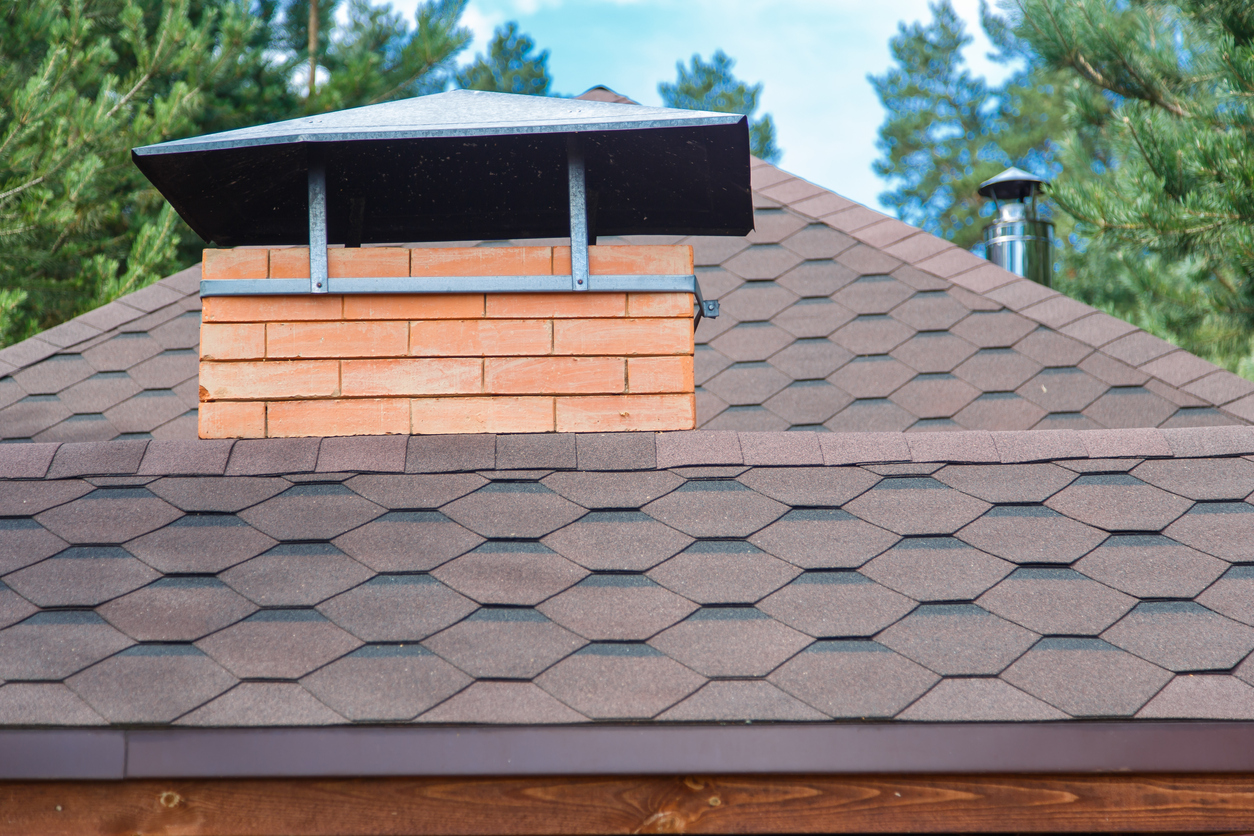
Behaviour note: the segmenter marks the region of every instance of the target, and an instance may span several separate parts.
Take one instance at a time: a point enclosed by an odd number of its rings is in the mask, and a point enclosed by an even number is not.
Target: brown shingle
[[[838,509],[797,509],[789,512],[776,522],[751,537],[751,542],[768,552],[803,568],[855,568],[891,546],[898,538],[893,534]]]
[[[1136,604],[1136,599],[1089,579],[1072,569],[1027,567],[1018,569],[979,598],[977,603],[994,613],[1038,633],[1049,635],[1098,635],[1121,617]]]
[[[113,625],[138,642],[190,642],[221,629],[252,614],[257,607],[230,589],[217,578],[194,576],[190,577],[166,577],[98,607],[97,612]]]
[[[583,509],[558,495],[542,484],[530,482],[493,482],[443,508],[445,514],[467,528],[485,537],[510,538],[534,538],[541,537],[566,525],[583,515]]]
[[[872,581],[858,572],[846,571],[810,571],[802,574],[791,583],[759,602],[758,608],[779,621],[816,638],[844,638],[872,636],[913,609],[916,602]]]
[[[851,719],[888,718],[894,716],[933,686],[940,679],[935,674],[874,641],[817,641],[770,676],[770,682],[833,718]]]
[[[730,359],[739,363],[747,363],[764,361],[791,343],[795,338],[786,331],[769,322],[745,322],[736,325],[710,341],[712,347]]]
[[[902,541],[861,568],[861,572],[879,583],[918,601],[972,601],[1014,570],[1011,564],[972,548],[958,540],[948,537],[932,538],[910,538]]]
[[[313,609],[275,609],[258,611],[248,618],[196,642],[197,646],[239,678],[263,678],[296,679],[358,647],[361,642],[332,623]]]
[[[640,641],[645,640],[689,615],[697,607],[692,602],[669,591],[645,576],[630,574],[594,574],[542,604],[537,608],[556,623],[591,641]]]
[[[979,395],[979,391],[964,381],[948,373],[920,374],[892,393],[888,398],[912,414],[922,418],[950,418]]]
[[[509,679],[530,679],[586,644],[584,639],[551,621],[540,612],[529,608],[486,608],[478,610],[467,618],[424,641],[423,645],[474,678]]]
[[[981,517],[959,531],[957,537],[980,549],[1016,563],[1055,563],[1068,564],[1092,550],[1105,539],[1105,533],[1058,513],[1050,508],[1036,505],[995,506]]]
[[[195,478],[167,477],[148,484],[149,490],[185,512],[222,513],[233,513],[261,502],[282,492],[290,486],[285,480],[265,477],[201,477]]]
[[[891,351],[891,355],[920,373],[936,373],[953,371],[956,367],[976,352],[976,348],[969,343],[947,332],[941,331],[920,332]]]
[[[827,719],[825,715],[790,696],[768,682],[739,680],[710,682],[690,697],[658,716],[659,721],[686,722],[710,722],[811,721]]]
[[[182,515],[180,511],[143,488],[118,487],[97,489],[84,497],[41,513],[37,518],[40,524],[69,543],[121,543],[166,525]]]
[[[1193,602],[1175,601],[1141,602],[1119,622],[1103,633],[1102,638],[1142,658],[1173,671],[1224,670],[1234,666],[1254,649],[1254,628],[1223,617]]]
[[[988,510],[990,504],[948,488],[930,477],[884,479],[871,490],[845,505],[846,510],[871,523],[902,535],[951,534]]]
[[[707,680],[647,645],[631,643],[589,644],[540,675],[535,682],[553,696],[590,718],[602,720],[651,718],[696,690]]]
[[[364,582],[373,575],[371,571],[330,544],[322,543],[279,544],[262,555],[239,564],[221,573],[222,580],[246,598],[263,607],[290,607],[311,606]]]
[[[419,645],[403,645],[367,645],[304,677],[300,683],[317,698],[348,719],[355,721],[399,721],[411,719],[471,683],[470,678]]]
[[[816,338],[825,337],[855,318],[855,314],[837,303],[825,298],[806,298],[798,301],[773,317],[774,323],[798,338]]]
[[[589,513],[577,521],[545,537],[542,541],[553,550],[588,569],[607,571],[645,571],[680,551],[692,542],[692,538],[662,524],[646,514],[633,511],[600,511]]]
[[[1003,619],[973,604],[925,604],[879,634],[878,641],[907,657],[944,676],[997,674],[1034,644],[1038,637],[1035,633]]]
[[[1106,428],[1158,426],[1177,411],[1175,405],[1142,387],[1113,387],[1082,411],[1082,413]]]
[[[714,604],[753,603],[786,583],[798,574],[799,570],[791,564],[764,553],[751,544],[743,541],[707,540],[695,543],[682,553],[651,570],[648,576],[661,585],[697,603]]]
[[[165,526],[127,543],[126,549],[158,571],[170,573],[216,573],[257,555],[276,545],[276,541],[249,526],[236,516],[223,514],[188,514]]]
[[[1078,718],[1131,716],[1171,678],[1167,671],[1122,651],[1099,639],[1071,638],[1045,638],[1004,672],[1001,678]]]
[[[432,574],[445,584],[481,604],[534,605],[576,583],[588,572],[537,542],[488,542],[473,551],[439,567]]]
[[[764,527],[785,513],[786,506],[759,494],[737,482],[726,480],[688,482],[665,496],[646,505],[643,510],[656,519],[693,537],[743,537]]]
[[[685,620],[652,638],[649,644],[703,675],[713,677],[744,676],[764,676],[784,661],[812,642],[811,638],[784,625],[754,607],[706,607],[698,610]]]
[[[1046,502],[1049,507],[1082,522],[1107,530],[1160,531],[1190,508],[1191,502],[1151,486],[1131,476],[1123,474],[1085,474]]]
[[[60,680],[133,644],[129,638],[109,625],[95,612],[83,610],[56,610],[36,613],[25,620],[0,631],[0,680]]]
[[[315,726],[344,723],[346,719],[333,711],[296,683],[245,682],[176,721],[177,726],[227,727]]]
[[[858,274],[850,268],[833,261],[806,261],[778,277],[777,283],[798,295],[805,298],[828,297],[857,278]]]
[[[915,330],[893,318],[880,314],[866,314],[859,316],[830,335],[830,339],[857,355],[885,354],[915,334]]]
[[[295,486],[275,497],[241,512],[240,517],[264,533],[279,540],[330,540],[383,514],[384,509],[362,498],[343,485],[335,484],[307,484]]]
[[[183,644],[136,645],[69,678],[66,684],[103,717],[113,723],[167,723],[219,695],[237,683],[237,679],[194,646]]]
[[[416,642],[462,619],[476,608],[475,604],[427,574],[402,574],[398,575],[379,575],[320,604],[318,610],[338,625],[364,641],[371,642]]]
[[[1214,581],[1228,568],[1225,562],[1201,553],[1161,535],[1114,535],[1076,564],[1075,568],[1084,574],[1109,586],[1140,598],[1193,598]]]
[[[1224,575],[1197,598],[1197,602],[1212,610],[1237,621],[1254,626],[1254,566],[1242,565],[1231,567]]]
[[[1176,677],[1138,713],[1137,718],[1156,719],[1184,718],[1218,720],[1248,720],[1254,718],[1254,689],[1231,677],[1210,675],[1188,675]]]
[[[902,363],[886,355],[877,355],[856,358],[828,377],[830,381],[856,398],[875,398],[886,397],[914,376],[914,372]]]
[[[985,678],[945,679],[899,715],[899,719],[910,721],[951,722],[1023,722],[1067,719],[1067,715],[999,679]]]
[[[421,511],[392,511],[334,540],[335,545],[374,571],[383,572],[403,572],[426,571],[469,551],[484,542],[484,538],[453,522],[439,512]]]
[[[7,574],[44,559],[64,549],[67,545],[64,541],[49,532],[32,519],[20,518],[0,518],[0,574]]]

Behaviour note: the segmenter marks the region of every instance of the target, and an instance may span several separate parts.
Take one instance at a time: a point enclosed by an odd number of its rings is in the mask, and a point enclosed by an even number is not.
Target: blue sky
[[[878,207],[877,196],[884,186],[869,168],[877,155],[873,142],[884,114],[865,76],[889,67],[888,43],[899,22],[930,19],[926,0],[589,0],[470,0],[464,21],[477,35],[467,59],[486,45],[495,26],[512,19],[549,52],[555,91],[574,95],[600,83],[645,104],[660,105],[657,82],[676,78],[675,63],[699,52],[706,59],[720,47],[737,61],[736,73],[747,82],[764,82],[763,107],[776,119],[783,168],[862,203]],[[983,57],[988,48],[978,28],[978,0],[954,0],[955,8],[978,38],[966,56],[977,72],[997,72]],[[393,5],[411,19],[416,0],[393,0]]]

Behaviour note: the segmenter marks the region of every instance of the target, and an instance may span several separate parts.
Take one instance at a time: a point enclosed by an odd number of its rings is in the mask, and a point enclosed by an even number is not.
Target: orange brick
[[[269,250],[269,277],[286,279],[301,278],[310,279],[309,262],[309,247],[290,247],[288,248],[277,248]]]
[[[202,279],[209,280],[232,279],[263,279],[267,277],[268,266],[268,251],[264,249],[204,249],[202,257]]]
[[[227,360],[260,359],[265,358],[265,325],[261,323],[202,323],[200,330],[200,359],[205,360]]]
[[[232,438],[265,438],[265,404],[261,402],[202,402],[198,409],[198,434],[200,438],[209,439]]]
[[[353,294],[344,297],[344,319],[351,320],[391,319],[396,320],[466,319],[481,318],[484,313],[484,294]]]
[[[335,360],[300,360],[296,361],[248,361],[224,363],[201,362],[199,372],[201,400],[258,400],[290,398],[332,397],[339,393],[339,362]]]
[[[627,316],[632,317],[680,317],[692,319],[694,315],[694,298],[692,293],[660,292],[652,293],[629,293],[627,299]]]
[[[576,396],[556,399],[556,430],[562,432],[670,431],[693,429],[695,425],[695,395],[667,395]]]
[[[692,393],[694,389],[694,369],[692,356],[670,356],[668,357],[636,357],[627,360],[627,369],[628,391],[634,394],[653,393]]]
[[[410,355],[415,356],[518,356],[547,355],[551,353],[551,322],[543,319],[529,320],[480,320],[444,320],[411,322],[410,327]]]
[[[494,433],[552,432],[554,428],[554,399],[550,397],[517,397],[441,398],[416,398],[410,401],[412,410],[412,432],[416,434]]]
[[[692,321],[688,319],[641,318],[614,320],[560,320],[554,322],[554,354],[565,355],[659,355],[692,354],[694,350]]]
[[[267,404],[268,437],[337,436],[362,435],[408,434],[410,427],[409,401],[404,398],[382,398],[378,399],[347,399],[274,402]]]
[[[626,293],[615,293],[569,292],[571,293],[486,294],[486,316],[490,318],[535,318],[623,317],[626,311]]]
[[[411,276],[499,276],[522,275],[552,275],[552,256],[550,247],[506,246],[502,247],[439,248],[424,248],[411,250]]]
[[[403,357],[408,351],[408,322],[366,322],[272,322],[267,325],[267,358],[296,358],[315,357],[338,358],[361,357]]]
[[[363,247],[359,248],[336,248],[328,250],[328,275],[332,278],[366,278],[405,277],[409,276],[410,258],[410,250],[406,248],[390,247]]]
[[[485,359],[484,386],[485,392],[509,394],[583,394],[619,393],[625,390],[624,358],[596,357],[526,357],[518,358]]]
[[[406,395],[411,396],[452,394],[482,394],[482,360],[475,358],[405,358],[407,359],[344,360],[341,367],[341,392],[344,397]]]
[[[611,246],[589,246],[589,270],[592,275],[692,275],[694,271],[692,247],[684,245],[611,245]],[[567,275],[571,274],[570,247],[553,247],[553,275]]]
[[[202,322],[260,322],[337,320],[341,319],[343,307],[343,297],[338,295],[310,294],[287,296],[231,296],[205,297],[202,301]]]

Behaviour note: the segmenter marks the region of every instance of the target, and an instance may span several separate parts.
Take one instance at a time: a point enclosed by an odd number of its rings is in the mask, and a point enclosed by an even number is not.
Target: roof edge
[[[109,731],[68,729],[0,731],[0,780],[28,780],[400,776],[637,775],[787,773],[959,773],[1246,772],[1254,770],[1254,722],[1130,722],[1072,721],[1053,723],[670,725],[451,727],[382,727],[126,730]]]
[[[293,473],[438,473],[506,470],[654,470],[693,466],[817,467],[899,463],[987,464],[1009,465],[1036,462],[1141,458],[1197,458],[1254,455],[1254,426],[1218,426],[1201,428],[1090,430],[969,431],[934,433],[854,433],[691,431],[656,433],[371,436],[242,440],[136,440],[66,443],[17,443],[0,445],[0,480],[77,478],[93,476],[271,475]]]

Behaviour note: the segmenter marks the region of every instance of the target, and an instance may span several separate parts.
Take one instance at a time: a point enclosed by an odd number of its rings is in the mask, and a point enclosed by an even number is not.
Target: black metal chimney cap
[[[992,178],[981,183],[977,192],[982,196],[999,200],[1022,200],[1030,196],[1034,193],[1039,193],[1046,181],[1016,167],[1011,167]]]
[[[753,227],[747,118],[741,115],[642,107],[624,104],[459,90],[132,149],[132,160],[196,233],[221,246],[307,243],[309,236],[307,171],[319,156],[326,165],[329,243],[348,241],[354,207],[362,244],[568,236],[570,222],[567,177],[567,136],[577,133],[585,156],[590,204],[595,205],[595,233],[602,235],[639,234],[746,235]]]

